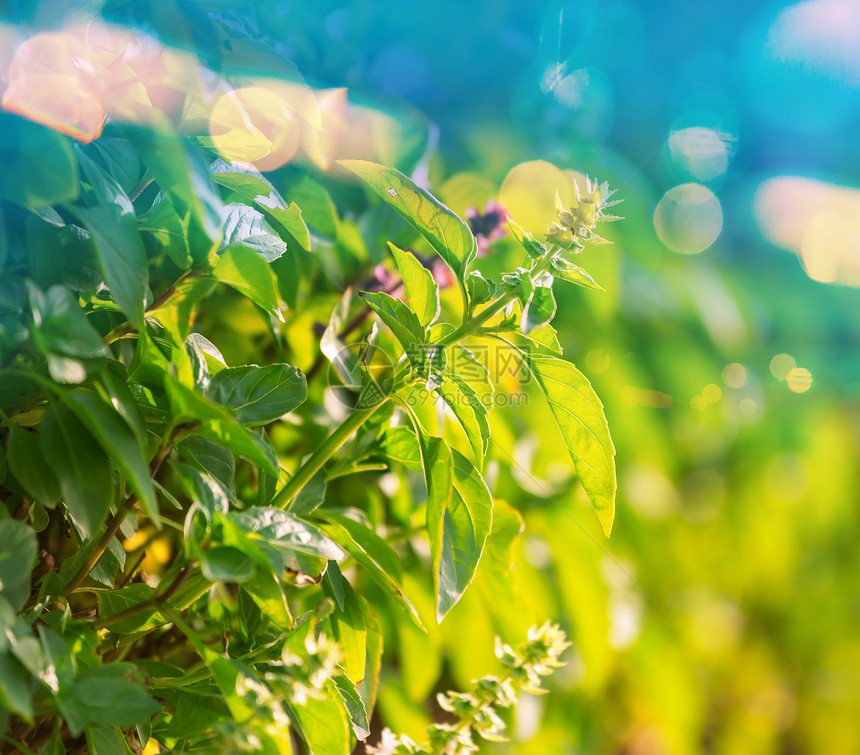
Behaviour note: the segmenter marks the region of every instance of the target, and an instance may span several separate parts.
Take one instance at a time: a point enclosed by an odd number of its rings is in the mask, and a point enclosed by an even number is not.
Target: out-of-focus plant
[[[535,694],[546,692],[541,686],[541,679],[563,665],[558,658],[570,644],[558,626],[547,623],[529,630],[528,639],[515,650],[497,638],[496,654],[507,671],[503,676],[486,676],[474,682],[474,690],[470,693],[454,692],[440,693],[437,699],[441,708],[457,718],[453,723],[436,724],[427,729],[428,743],[426,747],[416,743],[408,736],[394,734],[389,728],[383,731],[380,746],[368,748],[368,752],[377,755],[413,755],[437,753],[444,755],[466,755],[479,749],[474,743],[473,732],[489,742],[504,742],[505,723],[501,716],[501,710],[515,705],[519,690]]]

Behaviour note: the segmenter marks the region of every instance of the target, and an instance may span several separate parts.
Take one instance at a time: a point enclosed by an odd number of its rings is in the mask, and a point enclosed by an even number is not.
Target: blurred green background
[[[516,449],[511,459],[500,453],[491,474],[495,495],[526,514],[511,583],[472,591],[443,626],[426,637],[403,625],[391,650],[379,705],[387,725],[414,734],[427,720],[423,702],[445,681],[466,685],[491,665],[493,634],[522,635],[528,625],[553,616],[569,631],[575,645],[549,696],[528,699],[518,708],[512,743],[492,747],[499,753],[860,753],[860,560],[858,553],[858,435],[860,431],[860,324],[856,286],[860,284],[860,6],[856,0],[810,0],[798,3],[517,2],[510,0],[411,2],[234,2],[10,2],[0,3],[10,28],[46,29],[100,10],[103,17],[191,50],[214,71],[223,66],[216,30],[222,24],[290,60],[312,88],[348,87],[350,102],[388,112],[402,128],[386,135],[379,150],[423,180],[457,212],[495,197],[522,224],[539,232],[557,188],[569,187],[573,171],[607,180],[625,201],[608,236],[615,245],[586,251],[579,258],[607,293],[557,288],[559,338],[567,356],[586,373],[604,402],[618,453],[619,505],[612,539],[606,541],[567,467],[543,409],[496,412],[493,438]],[[479,265],[490,273],[517,266],[520,255],[504,240]],[[518,609],[501,617],[497,604],[510,599]]]

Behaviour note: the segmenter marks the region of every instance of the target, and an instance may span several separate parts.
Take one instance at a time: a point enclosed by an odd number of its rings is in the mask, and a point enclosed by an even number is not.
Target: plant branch
[[[286,508],[299,492],[358,428],[374,414],[377,409],[388,402],[389,398],[369,409],[356,409],[334,432],[299,468],[295,474],[273,498],[271,505],[275,507]],[[475,316],[469,319],[439,341],[439,345],[448,346],[477,331],[488,321],[517,298],[515,292],[509,291],[501,296]],[[548,267],[555,251],[552,247],[545,255],[536,261],[529,274],[531,280]],[[400,387],[400,380],[395,380],[395,390]]]
[[[136,506],[138,499],[134,496],[130,496],[118,509],[108,522],[105,531],[100,538],[84,563],[61,593],[61,597],[66,597],[76,590],[95,566],[120,528],[124,520]],[[167,443],[150,467],[150,477],[155,477],[163,462],[172,447],[172,443]]]
[[[175,293],[180,284],[198,274],[194,271],[190,270],[184,273],[175,281],[156,299],[146,308],[145,312],[148,313],[156,310],[165,305]],[[109,345],[120,339],[134,331],[136,326],[127,320],[109,332],[103,339],[104,345]]]
[[[152,598],[141,602],[116,613],[92,622],[93,628],[100,629],[140,615],[150,610],[155,611],[165,604],[178,590],[190,575],[194,567],[188,563],[165,590]]]
[[[366,409],[356,409],[302,465],[295,474],[274,497],[271,503],[272,507],[286,508],[296,495],[324,465],[331,457],[365,421],[367,421],[385,402]]]

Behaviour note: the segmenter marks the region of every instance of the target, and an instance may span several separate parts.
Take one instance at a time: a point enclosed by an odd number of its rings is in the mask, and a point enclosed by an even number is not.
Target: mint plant
[[[523,528],[516,510],[495,504],[484,474],[493,450],[488,414],[494,377],[476,345],[487,341],[515,356],[548,402],[575,470],[608,536],[614,516],[614,451],[600,402],[585,377],[563,357],[553,329],[555,280],[599,287],[570,257],[588,243],[603,243],[596,232],[612,202],[607,186],[589,183],[540,240],[508,220],[523,255],[522,266],[494,281],[475,268],[477,240],[466,222],[396,169],[349,159],[332,175],[294,167],[268,178],[246,165],[225,163],[207,147],[171,134],[117,126],[87,147],[19,118],[3,116],[30,146],[17,192],[5,188],[0,217],[0,496],[0,724],[5,752],[307,752],[344,755],[369,736],[389,623],[402,617],[425,629],[404,585],[404,563],[433,575],[435,621],[442,622],[472,584],[492,536],[510,544]],[[500,711],[552,669],[565,643],[557,628],[546,625],[519,650],[499,649],[504,675],[479,680],[474,693],[447,693],[438,702],[458,723],[441,722],[428,732],[429,751],[387,732],[377,752],[473,752],[472,731],[492,740],[504,730]],[[389,247],[396,274],[387,289],[351,293],[367,280],[371,264],[320,229],[332,225],[348,239],[367,203],[348,184],[350,172],[407,221]],[[376,486],[384,472],[423,482],[423,492],[397,502]],[[419,250],[436,254],[450,271],[455,289],[443,291],[418,255]],[[253,336],[228,330],[222,319],[243,318]]]

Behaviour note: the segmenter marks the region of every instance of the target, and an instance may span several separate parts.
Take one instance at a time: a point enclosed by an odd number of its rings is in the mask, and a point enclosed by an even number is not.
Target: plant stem
[[[124,520],[137,504],[136,496],[130,496],[118,509],[108,523],[105,531],[82,566],[61,593],[61,597],[67,597],[78,588],[97,563],[120,528]],[[150,476],[155,477],[161,465],[172,447],[172,443],[167,443],[160,453],[153,462],[150,469]]]
[[[286,508],[296,495],[324,465],[331,457],[365,421],[369,419],[385,402],[366,409],[356,409],[352,413],[302,465],[295,474],[275,496],[270,504],[274,507]]]
[[[514,293],[506,293],[492,304],[486,308],[478,315],[468,320],[440,340],[440,345],[447,346],[457,342],[466,336],[472,334],[482,325],[505,308],[511,302],[517,297]]]
[[[379,408],[388,402],[390,397],[370,409],[356,409],[334,432],[299,468],[295,474],[275,496],[270,504],[274,507],[286,508],[298,493],[358,428]],[[475,332],[486,322],[496,315],[518,297],[513,291],[504,294],[484,309],[476,316],[469,319],[440,340],[439,345],[448,346]],[[530,274],[531,279],[549,266],[553,252],[552,248],[546,255],[535,262]],[[395,390],[400,387],[400,380],[395,380]]]
[[[180,284],[197,274],[195,271],[186,271],[146,308],[145,312],[150,313],[165,305],[175,293]],[[109,332],[103,339],[104,345],[109,345],[129,334],[134,331],[136,326],[130,322],[126,321]]]
[[[105,530],[82,566],[62,591],[60,596],[67,597],[76,590],[96,565],[113,538],[119,530],[127,515],[133,510],[137,503],[137,498],[131,495],[118,509],[108,522]]]
[[[97,629],[103,628],[127,619],[132,618],[151,610],[157,610],[175,594],[191,573],[193,566],[189,564],[185,566],[181,572],[163,592],[149,599],[116,613],[93,622],[92,626]]]

